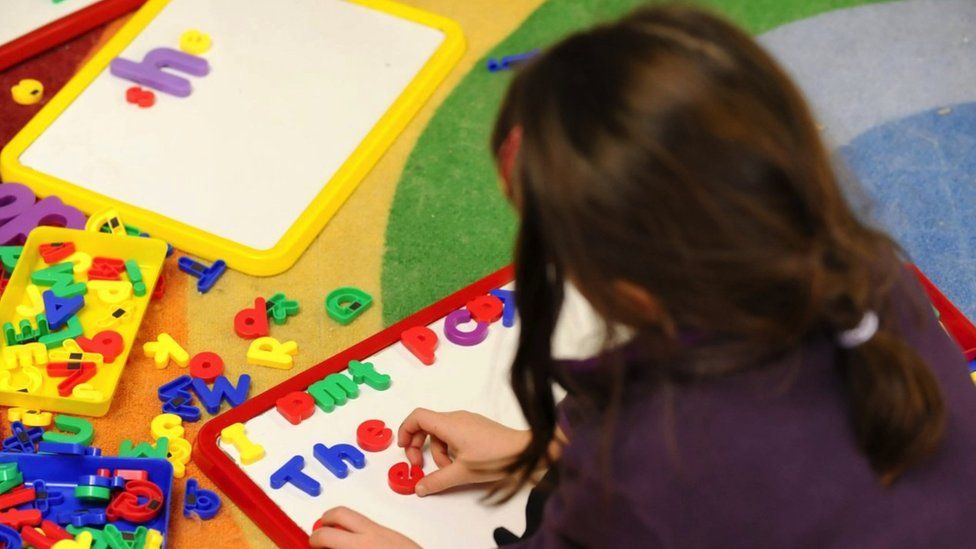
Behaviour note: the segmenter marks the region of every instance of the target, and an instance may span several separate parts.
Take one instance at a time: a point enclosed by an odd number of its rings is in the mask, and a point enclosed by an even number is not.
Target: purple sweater
[[[668,406],[661,392],[641,395],[628,391],[612,449],[609,479],[601,474],[599,458],[603,437],[602,419],[570,421],[570,442],[560,461],[560,483],[547,502],[540,530],[520,544],[527,547],[775,547],[886,547],[976,547],[976,392],[962,354],[931,315],[911,319],[903,306],[901,330],[935,372],[946,401],[949,420],[939,453],[908,471],[888,489],[880,485],[852,436],[842,381],[835,367],[835,345],[826,338],[811,342],[796,355],[771,368],[746,372],[696,385],[671,388]],[[913,279],[894,298],[909,298],[922,290]],[[564,407],[573,408],[571,396]]]

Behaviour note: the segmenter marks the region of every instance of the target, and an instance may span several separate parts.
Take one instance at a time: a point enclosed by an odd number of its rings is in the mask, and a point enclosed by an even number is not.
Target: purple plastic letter
[[[466,332],[459,330],[457,326],[472,321],[471,313],[465,309],[461,309],[451,313],[445,318],[444,331],[446,338],[453,343],[463,346],[472,346],[477,345],[484,341],[488,334],[489,324],[478,322],[473,330]]]
[[[0,186],[0,226],[21,215],[30,209],[35,204],[35,194],[27,187],[17,183],[7,183]]]
[[[52,226],[84,229],[87,217],[75,208],[64,204],[58,197],[48,196],[35,204],[33,192],[26,186],[14,183],[0,184],[0,245],[22,245],[31,230],[39,226]]]
[[[154,89],[160,92],[180,97],[188,97],[192,91],[191,82],[185,78],[165,72],[161,69],[169,68],[195,76],[206,76],[210,69],[206,59],[179,51],[171,48],[156,48],[147,53],[141,62],[136,62],[119,57],[112,61],[110,67],[111,74]]]

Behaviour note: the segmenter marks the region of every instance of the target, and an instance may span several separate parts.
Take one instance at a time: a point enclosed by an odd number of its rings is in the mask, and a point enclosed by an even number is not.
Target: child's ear
[[[515,125],[511,130],[498,151],[498,169],[503,193],[510,203],[516,205],[515,195],[512,182],[515,162],[521,147],[523,130],[521,126]]]
[[[503,195],[510,204],[514,206],[515,204],[513,189],[512,185],[509,179],[502,176],[499,177],[501,192],[502,190]]]

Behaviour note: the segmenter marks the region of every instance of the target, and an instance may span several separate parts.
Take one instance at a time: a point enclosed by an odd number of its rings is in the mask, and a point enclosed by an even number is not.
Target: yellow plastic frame
[[[45,243],[64,242],[74,243],[78,252],[88,255],[88,260],[98,257],[136,260],[148,289],[144,297],[132,296],[128,301],[131,308],[130,316],[127,320],[106,328],[98,327],[96,321],[108,315],[115,306],[100,302],[93,290],[85,294],[85,308],[77,315],[84,329],[84,335],[90,338],[102,330],[113,330],[122,336],[124,347],[114,362],[100,366],[97,375],[87,382],[100,396],[85,399],[76,394],[61,397],[55,388],[62,379],[49,377],[44,365],[34,365],[40,372],[41,385],[33,391],[23,391],[0,384],[0,405],[92,416],[103,416],[108,412],[145,313],[149,307],[152,293],[162,271],[167,247],[163,241],[153,238],[117,236],[106,233],[51,227],[39,227],[30,232],[20,257],[0,300],[0,323],[10,322],[17,326],[22,319],[34,319],[33,315],[26,317],[17,312],[17,306],[30,304],[25,294],[33,272],[50,266],[41,259],[39,248]],[[0,365],[0,380],[9,383],[13,377],[24,375],[25,369],[21,366],[10,368]],[[87,270],[75,272],[75,281],[88,283]],[[0,338],[0,351],[10,346]],[[70,258],[56,263],[83,261]]]
[[[149,0],[131,19],[0,152],[0,175],[4,180],[22,183],[32,188],[39,197],[54,195],[90,214],[110,206],[115,208],[126,221],[188,253],[210,260],[224,259],[230,267],[251,275],[268,276],[284,272],[294,264],[460,59],[466,49],[463,33],[456,23],[446,18],[388,0],[347,0],[361,5],[440,30],[446,35],[443,43],[327,184],[321,190],[274,247],[264,250],[252,248],[145,209],[125,203],[86,189],[81,186],[35,170],[20,163],[20,156],[99,75],[119,53],[133,41],[168,4],[171,0]]]

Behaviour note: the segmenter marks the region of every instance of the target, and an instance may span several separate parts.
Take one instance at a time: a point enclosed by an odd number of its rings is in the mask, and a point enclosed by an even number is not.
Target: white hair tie
[[[864,315],[858,325],[851,329],[839,333],[837,339],[838,344],[843,348],[850,349],[857,347],[870,340],[876,333],[879,327],[879,319],[876,313],[872,311],[868,311]]]

